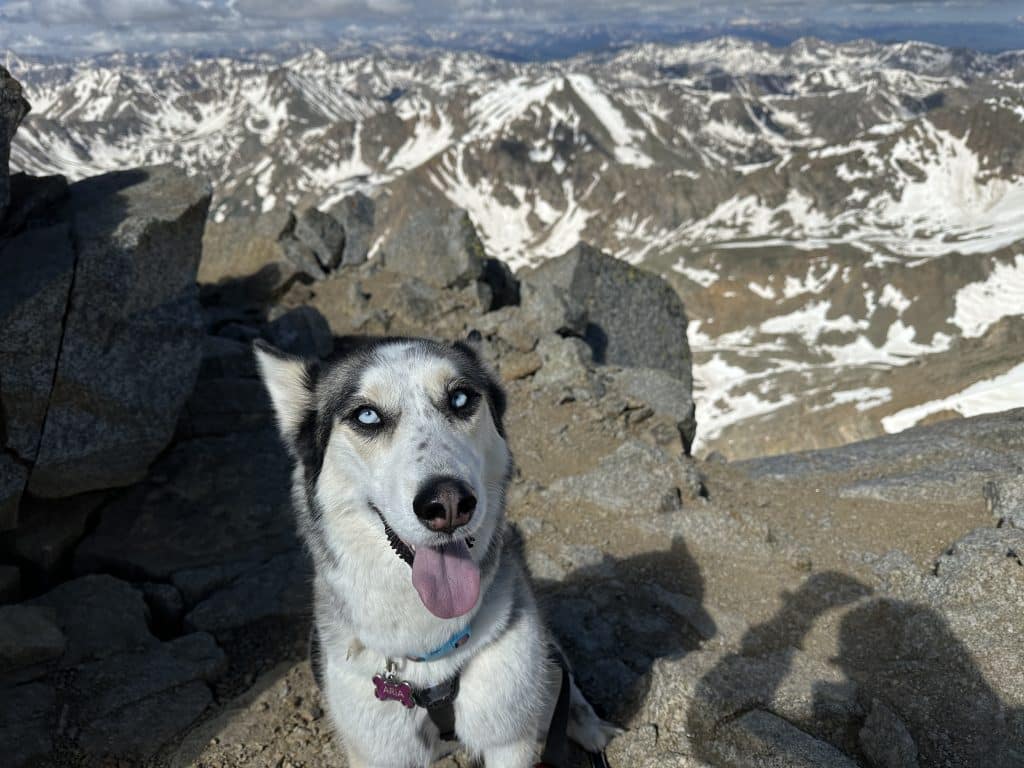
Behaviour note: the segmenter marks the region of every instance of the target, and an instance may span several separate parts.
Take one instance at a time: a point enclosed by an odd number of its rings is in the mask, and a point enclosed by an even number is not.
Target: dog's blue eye
[[[469,394],[463,390],[455,390],[450,396],[450,402],[453,409],[458,410],[464,408],[469,402]]]
[[[381,422],[380,416],[374,409],[367,407],[360,409],[357,413],[357,419],[361,424],[370,426],[378,424]]]

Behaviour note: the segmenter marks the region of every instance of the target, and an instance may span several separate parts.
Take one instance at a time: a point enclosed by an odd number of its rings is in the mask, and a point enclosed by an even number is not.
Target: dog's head
[[[506,398],[496,379],[469,343],[447,344],[424,339],[352,337],[330,362],[319,364],[285,355],[260,342],[255,349],[261,374],[273,404],[280,431],[302,477],[297,484],[308,513],[307,525],[317,526],[327,549],[342,550],[347,521],[357,515],[379,527],[379,546],[393,551],[412,565],[412,582],[428,610],[444,619],[462,615],[474,608],[480,592],[480,566],[501,528],[511,461],[502,426]]]

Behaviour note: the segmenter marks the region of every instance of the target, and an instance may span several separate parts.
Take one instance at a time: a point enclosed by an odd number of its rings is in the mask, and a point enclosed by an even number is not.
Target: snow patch
[[[915,425],[928,416],[947,410],[953,410],[965,417],[975,416],[1019,407],[1024,400],[1024,362],[1003,374],[977,382],[951,396],[904,409],[882,419],[882,427],[889,433],[899,432]]]
[[[965,338],[976,338],[982,336],[992,324],[1004,317],[1024,314],[1024,255],[1017,255],[1012,264],[998,261],[994,264],[992,271],[985,280],[964,285],[955,295],[955,311],[950,321],[961,329]]]

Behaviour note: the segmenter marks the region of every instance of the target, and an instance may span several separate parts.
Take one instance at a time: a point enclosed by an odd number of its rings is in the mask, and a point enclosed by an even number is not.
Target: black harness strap
[[[413,701],[419,706],[427,710],[428,715],[439,731],[442,741],[456,741],[454,703],[459,691],[459,675],[450,680],[430,688],[424,689],[413,693]]]
[[[569,752],[567,732],[570,712],[571,684],[567,661],[557,647],[552,647],[551,656],[561,670],[561,683],[557,702],[552,717],[540,763],[534,768],[566,768],[569,764]],[[586,752],[592,768],[610,768],[603,752]]]
[[[567,666],[561,654],[556,649],[552,655],[560,668],[561,674],[561,680],[558,698],[553,712],[541,758],[541,765],[553,768],[562,768],[567,765],[569,756],[567,731],[570,707],[570,680]]]

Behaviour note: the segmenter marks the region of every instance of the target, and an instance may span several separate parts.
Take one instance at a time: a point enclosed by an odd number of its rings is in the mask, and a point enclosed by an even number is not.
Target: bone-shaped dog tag
[[[385,677],[378,674],[373,677],[373,682],[375,686],[375,697],[381,701],[400,701],[407,709],[415,706],[412,696],[412,689],[409,683],[390,677]]]

